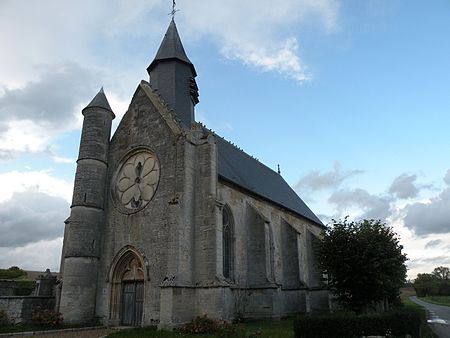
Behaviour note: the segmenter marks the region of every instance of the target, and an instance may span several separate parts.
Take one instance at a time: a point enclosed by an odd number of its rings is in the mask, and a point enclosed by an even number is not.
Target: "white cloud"
[[[53,154],[52,159],[57,163],[72,164],[76,162],[76,160],[71,158],[65,157],[54,155]]]
[[[53,271],[59,271],[60,260],[62,247],[62,237],[51,240],[44,240],[13,248],[0,248],[0,267],[7,268],[13,266],[18,266],[26,270],[43,271],[47,268],[49,268]]]
[[[349,179],[357,175],[364,173],[364,170],[342,170],[341,165],[337,160],[334,164],[333,169],[327,172],[321,172],[317,170],[312,171],[300,178],[298,182],[295,186],[295,190],[299,191],[299,193],[303,194],[305,190],[311,191],[315,191],[327,189],[331,189],[339,187],[344,181]]]
[[[447,171],[444,177],[444,181],[445,183],[450,185],[450,169],[448,170]]]
[[[37,124],[30,120],[20,120],[18,121],[10,121],[5,123],[7,129],[4,133],[0,133],[0,151],[6,154],[10,154],[9,157],[13,157],[19,152],[36,152],[43,151],[48,146],[51,139],[51,132],[46,124],[41,125]]]
[[[29,189],[23,192],[15,192],[10,199],[0,203],[0,232],[2,235],[0,238],[0,247],[14,247],[23,245],[41,240],[50,240],[63,236],[64,222],[70,211],[68,202],[59,197],[53,197],[41,192],[38,192],[33,189]]]
[[[169,4],[161,0],[100,0],[93,3],[86,0],[70,1],[45,0],[31,3],[22,0],[3,0],[0,6],[0,41],[9,48],[7,53],[0,53],[0,118],[0,160],[10,160],[25,152],[42,152],[51,147],[63,133],[81,127],[80,109],[89,102],[101,85],[105,85],[111,105],[117,116],[112,127],[114,131],[127,107],[132,84],[144,73],[145,65],[141,64],[142,60],[149,62],[154,52],[148,52],[148,46],[158,46],[168,20]],[[299,81],[307,80],[310,76],[300,54],[299,42],[303,26],[315,24],[318,30],[326,33],[336,29],[339,6],[337,0],[290,0],[275,4],[271,1],[263,0],[215,2],[199,0],[192,2],[179,1],[178,7],[183,11],[176,19],[184,26],[182,36],[207,38],[216,44],[224,56],[264,71],[276,72]],[[138,46],[147,46],[131,51],[128,47],[131,40]],[[59,156],[53,156],[53,160],[59,163],[70,160]]]
[[[21,152],[41,152],[50,147],[53,140],[64,133],[80,127],[82,106],[90,101],[98,89],[94,89],[95,77],[95,72],[75,64],[65,64],[52,67],[41,67],[39,78],[27,83],[24,87],[12,89],[6,88],[4,92],[0,97],[0,116],[2,120],[0,128],[0,153],[12,157]]]
[[[405,199],[408,198],[412,198],[418,196],[419,190],[414,183],[417,178],[417,175],[402,174],[394,179],[389,189],[389,193],[390,193],[399,198]]]
[[[429,234],[450,233],[450,188],[446,188],[438,195],[425,202],[420,202],[414,203],[405,207],[406,216],[404,217],[405,226],[415,231],[417,235],[422,236]]]
[[[438,246],[443,243],[441,239],[433,239],[435,240],[430,240],[430,241],[426,243],[425,248],[433,248]]]
[[[31,3],[21,0],[3,0],[0,12],[0,40],[10,50],[0,55],[0,69],[3,81],[13,88],[22,86],[31,79],[37,79],[34,69],[37,65],[72,62],[89,65],[98,69],[110,69],[112,65],[119,66],[114,73],[104,74],[111,81],[118,82],[130,68],[129,63],[141,57],[142,51],[131,53],[128,47],[131,39],[145,46],[157,45],[169,19],[170,4],[161,0],[102,0],[91,2],[86,0],[70,1],[45,0]],[[225,57],[245,63],[266,71],[275,71],[299,81],[307,80],[310,75],[300,55],[301,33],[305,25],[312,26],[318,31],[327,34],[336,29],[339,9],[339,0],[289,0],[277,3],[267,0],[231,0],[224,2],[199,0],[195,1],[178,1],[179,14],[176,19],[183,27],[182,36],[205,37],[215,43]],[[22,65],[19,67],[7,67],[13,64]]]
[[[213,2],[204,0],[191,3],[186,7],[180,2],[183,13],[180,19],[186,22],[187,28],[191,36],[208,36],[219,46],[222,53],[228,58],[238,60],[266,71],[275,71],[299,81],[308,80],[310,76],[304,63],[300,56],[298,39],[303,25],[314,22],[318,24],[319,30],[330,32],[336,28],[339,6],[338,1],[330,0],[289,0],[275,3],[268,0],[251,0],[247,1],[233,0],[222,2]]]
[[[281,44],[277,44],[277,46],[243,45],[241,46],[231,45],[221,49],[225,56],[231,59],[238,59],[248,65],[258,67],[265,71],[275,71],[283,75],[289,76],[298,81],[303,81],[308,80],[312,77],[308,73],[306,67],[303,63],[298,55],[298,40],[292,37],[287,39]]]
[[[12,198],[13,194],[16,192],[23,192],[31,189],[37,192],[41,192],[53,197],[58,197],[64,199],[67,203],[71,202],[73,187],[73,183],[70,183],[62,179],[52,176],[50,171],[29,171],[25,172],[13,171],[0,174],[0,185],[2,188],[0,191],[0,203]]]
[[[59,270],[59,262],[61,250],[64,221],[70,213],[70,206],[73,184],[52,176],[51,171],[28,171],[24,172],[12,171],[0,174],[0,216],[0,227],[2,238],[0,245],[0,267],[8,267],[15,265],[32,270],[42,270],[48,267],[55,271]]]
[[[356,188],[358,189],[343,189],[333,192],[328,200],[330,204],[334,204],[338,213],[338,217],[343,217],[347,215],[352,216],[351,211],[357,209],[356,213],[360,219],[371,219],[380,220],[384,223],[391,215],[391,200],[387,197],[370,194],[367,190]]]

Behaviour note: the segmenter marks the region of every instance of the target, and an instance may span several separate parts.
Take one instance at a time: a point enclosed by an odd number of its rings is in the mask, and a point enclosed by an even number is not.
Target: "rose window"
[[[116,184],[116,195],[118,200],[123,207],[130,211],[136,211],[141,209],[147,205],[155,193],[159,180],[159,164],[156,157],[151,153],[147,151],[140,151],[140,152],[132,155],[123,163],[118,172]]]

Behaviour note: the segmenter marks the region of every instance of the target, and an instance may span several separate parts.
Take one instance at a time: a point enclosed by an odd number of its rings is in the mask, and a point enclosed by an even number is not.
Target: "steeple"
[[[175,22],[172,18],[163,40],[154,59],[147,69],[150,76],[150,83],[153,88],[158,90],[161,96],[164,100],[175,112],[184,127],[189,128],[195,120],[194,115],[194,106],[199,102],[198,97],[198,88],[195,81],[196,73],[194,66],[187,56],[181,41]]]
[[[185,63],[191,67],[195,76],[197,75],[195,69],[193,65],[187,56],[181,41],[176,25],[174,20],[172,19],[166,32],[163,40],[154,59],[150,65],[147,70],[150,72],[156,65],[160,61],[174,59],[176,59]]]

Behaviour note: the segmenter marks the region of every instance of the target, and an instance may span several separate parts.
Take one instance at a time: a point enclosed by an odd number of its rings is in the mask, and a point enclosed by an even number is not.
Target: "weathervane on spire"
[[[176,9],[176,1],[174,0],[172,0],[172,11],[168,14],[172,16],[172,20],[174,20],[176,12],[180,10]]]

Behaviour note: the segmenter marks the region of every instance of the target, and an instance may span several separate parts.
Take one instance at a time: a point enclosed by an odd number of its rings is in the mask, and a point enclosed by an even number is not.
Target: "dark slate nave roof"
[[[245,189],[273,202],[302,216],[322,226],[324,225],[320,220],[308,207],[281,176],[281,175],[261,163],[219,136],[217,136],[218,154],[218,173],[220,177]]]

